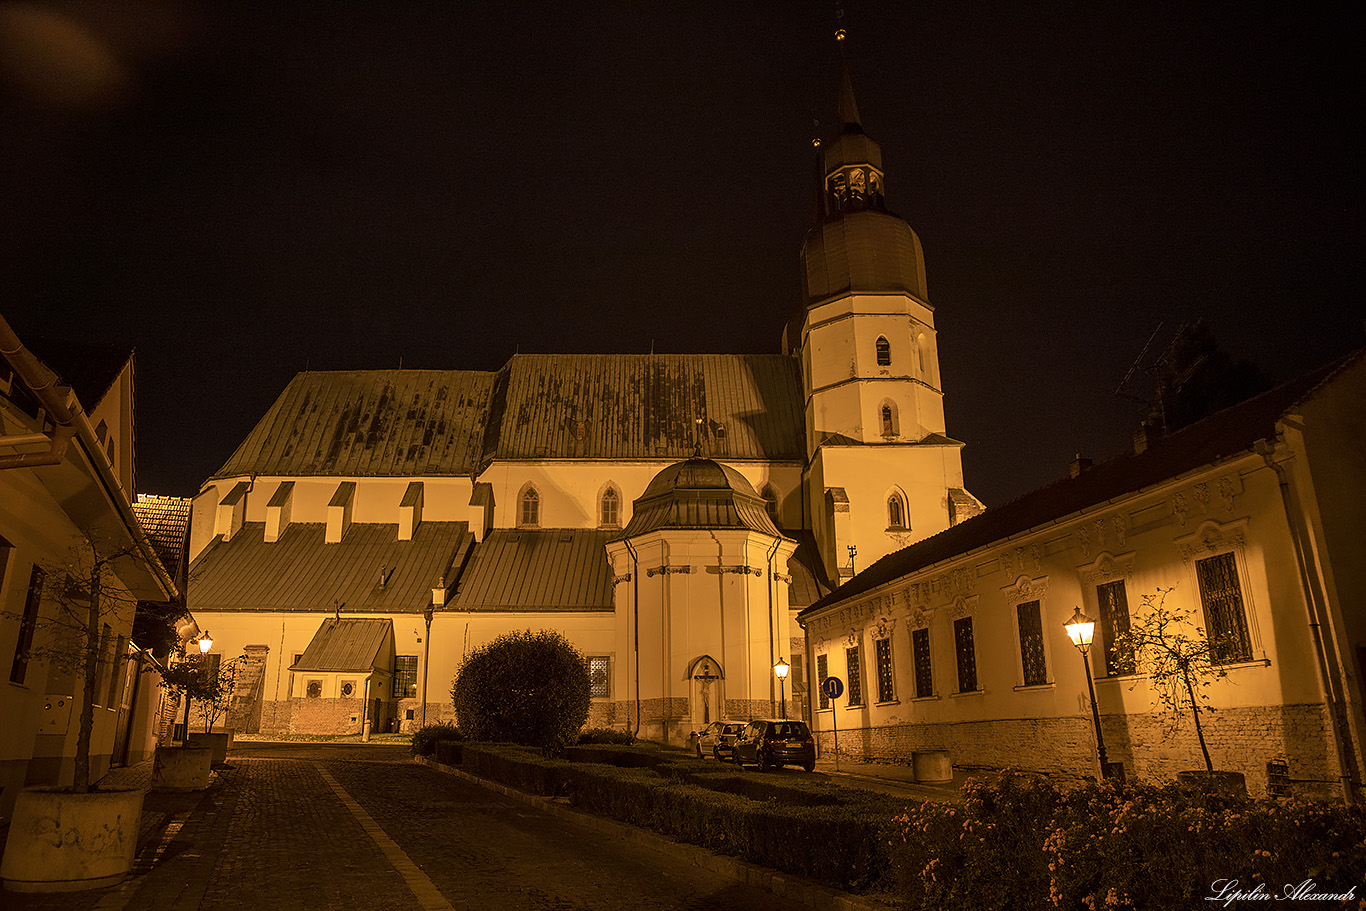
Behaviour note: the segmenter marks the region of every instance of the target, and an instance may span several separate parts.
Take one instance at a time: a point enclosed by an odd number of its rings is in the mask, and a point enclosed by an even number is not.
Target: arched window
[[[888,341],[885,337],[879,337],[876,342],[876,362],[878,366],[889,366],[891,362],[890,345]]]
[[[888,500],[888,522],[889,528],[906,528],[905,508],[900,494],[892,494]]]
[[[779,497],[771,483],[765,485],[761,491],[761,496],[764,500],[766,509],[771,519],[777,524],[778,518]]]
[[[880,412],[881,432],[884,437],[897,436],[895,407],[889,402],[885,402],[881,407]]]
[[[537,526],[539,522],[539,496],[534,487],[528,487],[524,492],[521,499],[519,526]]]
[[[620,527],[620,496],[614,488],[610,487],[602,493],[600,507],[600,525],[607,527]]]
[[[926,356],[927,338],[923,333],[916,338],[916,354],[919,371],[922,376],[927,376],[927,367]]]

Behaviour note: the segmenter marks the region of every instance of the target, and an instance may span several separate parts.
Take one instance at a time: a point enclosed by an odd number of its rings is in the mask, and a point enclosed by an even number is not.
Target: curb
[[[562,798],[549,798],[520,791],[502,784],[475,776],[454,766],[443,764],[424,756],[413,756],[415,763],[493,791],[556,816],[610,836],[625,838],[678,861],[706,869],[735,883],[756,887],[818,911],[890,911],[890,905],[840,891],[796,875],[779,872],[707,850],[698,846],[672,840],[655,832],[575,809]]]

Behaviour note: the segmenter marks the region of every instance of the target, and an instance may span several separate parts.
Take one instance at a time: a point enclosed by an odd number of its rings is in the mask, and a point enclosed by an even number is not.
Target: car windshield
[[[738,733],[743,729],[743,725],[739,724],[730,724],[725,726],[724,733],[729,734],[734,734]]]
[[[776,722],[773,727],[773,735],[777,737],[788,738],[807,737],[808,731],[805,722],[788,722]]]

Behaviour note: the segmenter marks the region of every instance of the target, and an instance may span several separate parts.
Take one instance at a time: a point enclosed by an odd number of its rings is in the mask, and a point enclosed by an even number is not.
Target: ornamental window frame
[[[914,628],[910,632],[913,689],[916,699],[927,699],[936,697],[934,681],[933,635],[928,624]],[[923,639],[923,645],[918,645],[918,639]]]
[[[1210,609],[1201,586],[1198,564],[1203,561],[1227,555],[1231,556],[1233,567],[1232,577],[1237,584],[1247,648],[1246,655],[1214,657],[1213,663],[1223,666],[1256,663],[1269,664],[1260,632],[1251,573],[1246,554],[1248,516],[1226,522],[1208,519],[1192,534],[1176,538],[1174,542],[1185,566],[1193,602],[1198,600],[1206,635],[1212,637],[1216,634],[1210,619]]]
[[[1112,630],[1113,620],[1103,600],[1101,588],[1121,582],[1124,586],[1126,609],[1126,630],[1134,617],[1133,605],[1128,596],[1128,584],[1134,575],[1135,551],[1116,554],[1102,550],[1092,562],[1077,567],[1077,574],[1081,583],[1084,611],[1098,620],[1096,633],[1100,646],[1099,653],[1101,658],[1092,665],[1093,678],[1102,679],[1135,676],[1138,672],[1136,667],[1113,670],[1112,656],[1114,640],[1121,631]],[[1093,652],[1097,642],[1093,640]]]
[[[1053,686],[1055,682],[1053,675],[1054,662],[1051,652],[1052,645],[1049,633],[1047,592],[1049,583],[1049,576],[1033,578],[1021,574],[1014,584],[1002,588],[1011,618],[1014,637],[1017,680],[1016,690],[1022,690]],[[1036,631],[1032,629],[1035,616],[1038,624],[1037,639],[1026,642],[1026,632],[1032,636]],[[1031,629],[1025,630],[1026,618]],[[1043,677],[1036,676],[1040,670]],[[1033,604],[1033,611],[1027,610]]]
[[[876,704],[883,705],[896,703],[895,651],[893,647],[893,639],[890,634],[874,639],[874,679]]]
[[[889,531],[904,532],[911,528],[906,496],[898,489],[894,489],[888,492],[886,499],[887,527]]]

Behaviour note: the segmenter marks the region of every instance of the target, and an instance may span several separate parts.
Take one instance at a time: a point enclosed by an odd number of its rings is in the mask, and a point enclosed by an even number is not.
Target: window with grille
[[[1235,557],[1231,552],[1196,561],[1197,575],[1213,660],[1217,662],[1251,661],[1251,647],[1244,605],[1238,578]]]
[[[533,488],[529,488],[523,494],[521,501],[520,517],[519,524],[525,526],[535,526],[539,524],[539,497],[537,491]]]
[[[394,693],[397,698],[412,698],[417,696],[417,680],[418,656],[400,656],[395,657],[394,684]]]
[[[921,698],[934,696],[929,633],[927,628],[913,630],[911,635],[916,697]]]
[[[876,362],[878,366],[889,366],[891,361],[890,352],[890,345],[888,341],[885,337],[879,337],[876,342]]]
[[[609,488],[602,495],[600,515],[601,515],[601,525],[607,527],[618,527],[620,523],[620,497],[615,489]]]
[[[978,690],[977,670],[972,617],[966,617],[954,621],[955,648],[957,662],[958,692],[973,692]]]
[[[1024,686],[1042,685],[1047,683],[1047,674],[1041,617],[1040,602],[1037,600],[1017,605],[1017,614]]]
[[[611,698],[610,658],[606,656],[591,656],[586,659],[590,680],[590,697],[595,698]]]
[[[824,689],[824,683],[828,676],[828,664],[827,655],[821,654],[816,657],[817,683],[819,708],[823,710],[830,708],[830,700]]]
[[[889,638],[876,640],[875,645],[876,676],[877,688],[877,701],[881,704],[895,700],[891,642]]]
[[[1097,600],[1099,605],[1101,633],[1104,646],[1103,651],[1104,671],[1107,676],[1130,675],[1135,673],[1134,655],[1117,652],[1115,646],[1116,639],[1129,631],[1130,623],[1125,584],[1122,580],[1097,585]]]
[[[897,434],[896,425],[896,413],[892,403],[886,403],[881,406],[880,413],[882,431],[881,432],[883,436],[894,436]]]
[[[857,646],[846,649],[846,661],[848,706],[862,705],[864,701],[861,685],[861,671],[860,648]]]
[[[893,494],[888,501],[888,522],[889,528],[905,528],[905,513],[903,501],[899,495]]]
[[[29,654],[34,636],[46,574],[39,566],[33,566],[30,582],[12,663],[10,678],[12,682],[22,684],[25,680]]]

